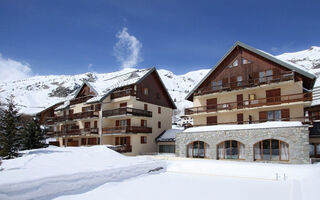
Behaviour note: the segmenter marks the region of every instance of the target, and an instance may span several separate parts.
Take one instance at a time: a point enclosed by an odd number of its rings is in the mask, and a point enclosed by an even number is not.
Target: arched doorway
[[[222,142],[217,145],[217,159],[236,159],[241,160],[245,159],[245,145],[242,143],[238,141],[234,140],[227,140]]]
[[[187,149],[187,155],[188,157],[197,158],[204,158],[208,157],[207,155],[209,146],[208,144],[202,141],[195,141],[188,144]]]
[[[254,160],[271,160],[278,161],[280,160],[285,161],[289,161],[289,144],[285,142],[279,140],[273,139],[268,139],[257,142],[254,146]]]

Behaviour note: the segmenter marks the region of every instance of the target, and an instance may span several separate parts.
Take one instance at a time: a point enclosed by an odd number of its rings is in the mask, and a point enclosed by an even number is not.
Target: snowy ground
[[[114,152],[103,146],[97,147],[54,148],[54,147],[26,152],[24,157],[4,162],[2,166],[4,170],[0,171],[0,199],[54,199],[58,200],[109,199],[133,199],[145,200],[182,199],[186,200],[197,199],[236,199],[241,200],[260,199],[302,200],[317,199],[318,192],[317,188],[320,184],[320,164],[314,165],[297,165],[254,163],[243,162],[177,158],[171,155],[155,156],[127,157]],[[159,167],[164,170],[151,172]]]

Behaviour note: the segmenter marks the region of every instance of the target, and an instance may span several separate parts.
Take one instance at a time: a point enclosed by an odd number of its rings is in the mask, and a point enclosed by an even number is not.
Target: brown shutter
[[[144,120],[141,120],[141,125],[143,128],[144,124]]]
[[[269,103],[280,102],[281,100],[281,90],[279,87],[278,89],[266,90],[266,99],[267,97],[266,101]]]
[[[143,140],[143,136],[141,136],[140,139],[140,143],[143,144],[144,143]]]
[[[131,119],[127,119],[127,126],[131,126]]]
[[[97,128],[97,121],[94,121],[94,128]]]
[[[158,113],[161,114],[161,107],[158,107]]]
[[[217,125],[217,116],[209,116],[211,117],[207,117],[207,124],[210,125]]]
[[[100,111],[101,107],[101,104],[97,104],[96,106],[95,104],[95,111]]]
[[[240,94],[238,95],[237,96],[237,108],[239,109],[243,108],[243,96],[244,95]]]
[[[282,109],[281,112],[281,117],[282,119],[280,120],[285,121],[290,121],[289,117],[290,119],[290,110],[288,109]]]
[[[207,99],[206,104],[207,102],[207,109],[209,112],[212,111],[216,111],[217,109],[217,98],[213,98],[211,99]]]
[[[118,120],[116,120],[116,127],[120,126],[120,121]]]
[[[230,76],[230,86],[232,87],[236,87],[237,85],[237,77],[236,76],[232,76],[231,78]]]
[[[89,110],[94,110],[94,105],[91,105],[91,109]]]
[[[148,105],[146,104],[144,104],[144,110],[148,111],[146,110],[148,110]]]
[[[132,144],[130,142],[130,136],[127,136],[127,145],[128,145]]]
[[[267,120],[267,112],[266,111],[263,111],[259,112],[259,121],[262,122],[266,122]]]
[[[115,137],[115,145],[119,145],[119,137]]]
[[[237,123],[239,124],[243,124],[243,113],[238,113],[237,116]]]
[[[86,111],[85,110],[85,107],[82,107],[82,112]]]
[[[120,103],[120,107],[127,107],[127,103],[126,102],[124,103]]]

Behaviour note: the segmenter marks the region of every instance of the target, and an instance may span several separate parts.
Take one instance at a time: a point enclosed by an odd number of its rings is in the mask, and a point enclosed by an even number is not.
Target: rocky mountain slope
[[[20,112],[28,114],[33,114],[38,112],[47,107],[65,99],[66,98],[71,98],[74,93],[80,86],[83,81],[94,82],[127,73],[135,69],[125,69],[117,72],[107,73],[88,73],[76,75],[60,75],[36,76],[23,80],[8,82],[0,82],[0,98],[2,101],[12,93],[15,97],[15,101],[19,104]],[[208,73],[209,69],[207,69],[192,71],[182,75],[177,75],[170,71],[163,69],[157,69],[168,90],[175,102],[178,108],[175,112],[175,115],[178,116],[182,114],[185,107],[192,106],[192,103],[184,99],[190,90]],[[302,66],[308,70],[320,76],[320,47],[314,46],[306,50],[292,53],[287,53],[277,56],[278,58],[286,60]]]

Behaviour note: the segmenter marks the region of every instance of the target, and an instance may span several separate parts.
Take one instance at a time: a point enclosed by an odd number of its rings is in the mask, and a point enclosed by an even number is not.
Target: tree
[[[0,156],[6,159],[14,158],[14,157],[18,156],[18,152],[20,145],[21,135],[21,131],[20,116],[18,115],[18,111],[16,108],[14,101],[14,97],[12,94],[10,97],[5,100],[7,100],[7,104],[3,110],[1,111],[0,120]]]
[[[45,147],[47,146],[45,142],[46,136],[46,129],[42,128],[41,127],[39,120],[36,118],[32,118],[29,122],[25,123],[22,136],[22,143],[23,149],[35,149]]]

